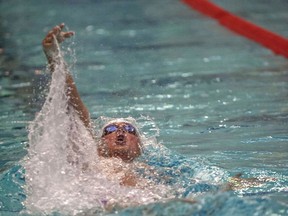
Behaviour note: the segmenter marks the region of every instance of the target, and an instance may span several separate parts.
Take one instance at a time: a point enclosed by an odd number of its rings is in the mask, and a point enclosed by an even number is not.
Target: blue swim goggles
[[[103,132],[102,137],[103,137],[110,134],[115,132],[119,130],[120,129],[121,129],[126,132],[127,132],[136,136],[137,135],[137,131],[135,127],[128,123],[123,123],[125,124],[117,125],[115,124],[111,124],[107,126],[103,129]]]

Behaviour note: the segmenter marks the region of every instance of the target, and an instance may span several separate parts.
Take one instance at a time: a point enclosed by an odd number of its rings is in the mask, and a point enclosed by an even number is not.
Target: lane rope
[[[220,24],[234,32],[256,42],[269,49],[273,51],[275,54],[284,56],[284,57],[288,58],[288,39],[282,36],[268,30],[257,25],[229,12],[222,8],[212,3],[208,0],[181,0],[195,10],[218,21]]]

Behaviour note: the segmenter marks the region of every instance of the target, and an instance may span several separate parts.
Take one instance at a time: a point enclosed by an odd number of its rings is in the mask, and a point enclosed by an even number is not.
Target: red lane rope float
[[[234,32],[252,40],[256,42],[273,51],[275,54],[282,55],[288,59],[288,39],[283,37],[282,36],[267,30],[252,23],[231,13],[216,5],[207,0],[181,0],[192,8],[200,12],[205,15],[217,20],[222,25]]]

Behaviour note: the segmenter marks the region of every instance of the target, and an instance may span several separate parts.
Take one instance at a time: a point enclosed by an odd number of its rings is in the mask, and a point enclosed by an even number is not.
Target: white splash
[[[98,157],[96,148],[97,144],[97,139],[93,139],[91,135],[84,126],[73,109],[68,104],[65,82],[67,71],[63,58],[59,55],[59,64],[57,64],[53,73],[49,91],[42,109],[37,115],[35,119],[29,126],[29,142],[28,155],[24,162],[26,184],[25,188],[27,196],[25,203],[26,212],[33,214],[42,215],[50,214],[57,212],[62,214],[75,215],[87,214],[87,212],[97,213],[119,207],[124,207],[150,203],[170,196],[168,191],[170,190],[168,186],[157,184],[145,179],[140,180],[136,187],[121,186],[120,180],[128,170],[133,170],[133,166],[142,166],[140,162],[131,164],[127,164],[117,159],[102,159]]]

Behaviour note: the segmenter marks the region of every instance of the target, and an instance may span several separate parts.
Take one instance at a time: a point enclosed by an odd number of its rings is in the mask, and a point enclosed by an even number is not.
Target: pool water
[[[146,151],[145,159],[147,163],[172,176],[175,182],[181,182],[184,190],[180,197],[191,196],[204,188],[203,184],[194,184],[189,180],[207,172],[212,175],[204,182],[213,185],[214,174],[222,181],[238,173],[243,173],[243,177],[270,177],[272,181],[257,187],[222,193],[210,193],[198,197],[196,204],[180,200],[160,201],[129,207],[108,214],[133,215],[149,214],[164,215],[272,215],[288,215],[288,188],[288,101],[288,66],[287,59],[275,55],[270,51],[219,26],[216,22],[193,11],[179,1],[168,0],[164,1],[125,0],[121,1],[87,0],[56,1],[52,0],[48,2],[11,0],[12,1],[0,1],[0,59],[1,63],[0,92],[0,215],[17,215],[25,210],[26,190],[24,163],[29,145],[27,128],[40,110],[45,99],[46,85],[51,78],[45,71],[45,59],[42,53],[41,42],[47,31],[54,25],[65,22],[68,28],[76,32],[76,36],[66,44],[67,58],[83,100],[89,109],[94,120],[99,116],[120,117],[132,116],[139,121],[146,137],[157,138],[160,147],[156,145]],[[288,32],[286,23],[288,4],[285,0],[277,0],[272,4],[268,1],[259,0],[249,1],[234,1],[215,0],[214,2],[233,12],[283,36],[288,38]],[[81,214],[79,209],[70,209],[69,214]],[[87,214],[97,212],[92,208],[86,210]],[[46,205],[57,203],[52,201]],[[175,175],[180,170],[181,175]]]

